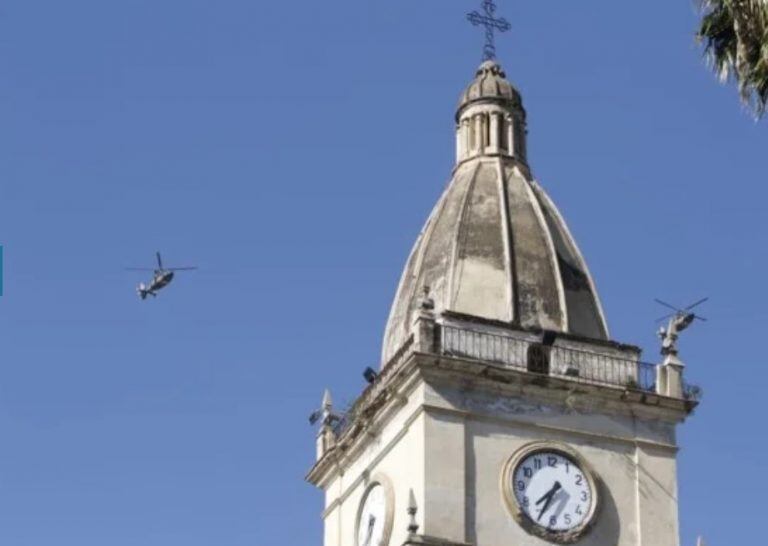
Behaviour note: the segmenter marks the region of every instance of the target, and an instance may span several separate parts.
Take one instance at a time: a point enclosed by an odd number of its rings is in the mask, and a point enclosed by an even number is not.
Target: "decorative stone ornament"
[[[377,474],[371,481],[364,493],[358,511],[355,534],[356,540],[356,546],[387,546],[390,540],[394,521],[394,497],[393,488],[389,479],[382,474]]]
[[[409,494],[409,498],[407,512],[409,517],[409,521],[408,530],[409,535],[413,535],[418,532],[419,526],[416,520],[416,515],[418,511],[418,508],[413,490],[414,489],[410,489]]]
[[[514,519],[529,533],[551,542],[568,544],[579,540],[591,529],[597,518],[600,499],[600,481],[585,459],[574,450],[563,444],[552,442],[537,442],[528,445],[517,451],[504,466],[501,478],[503,497]]]

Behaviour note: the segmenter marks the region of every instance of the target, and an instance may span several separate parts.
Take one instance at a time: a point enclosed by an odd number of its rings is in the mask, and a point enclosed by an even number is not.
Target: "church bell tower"
[[[327,393],[318,416],[317,460],[306,478],[325,493],[324,546],[397,546],[410,545],[537,546],[572,543],[587,546],[679,546],[675,429],[697,405],[695,392],[683,382],[683,364],[675,352],[659,364],[642,362],[639,348],[612,340],[592,276],[558,209],[531,173],[527,157],[525,111],[520,94],[496,61],[485,60],[461,97],[456,116],[456,163],[452,177],[421,232],[404,267],[384,335],[380,370],[345,415],[337,415]]]

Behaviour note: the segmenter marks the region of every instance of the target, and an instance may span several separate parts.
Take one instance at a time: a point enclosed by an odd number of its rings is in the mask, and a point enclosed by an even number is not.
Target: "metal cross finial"
[[[468,20],[475,26],[484,26],[486,42],[484,48],[484,60],[494,60],[496,56],[495,31],[506,32],[512,28],[510,24],[505,18],[497,18],[495,14],[497,6],[493,0],[483,0],[482,6],[484,13],[475,11],[467,15]]]

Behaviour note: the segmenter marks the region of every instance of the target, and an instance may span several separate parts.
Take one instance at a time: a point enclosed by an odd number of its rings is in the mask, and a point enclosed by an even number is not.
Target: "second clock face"
[[[357,546],[382,546],[385,530],[385,522],[387,513],[386,494],[384,486],[380,484],[375,484],[368,491],[363,501],[358,522]]]
[[[534,525],[549,533],[568,533],[584,527],[592,516],[596,500],[593,482],[582,468],[570,457],[558,451],[541,450],[533,452],[521,459],[507,479],[511,480],[510,487],[520,509]]]

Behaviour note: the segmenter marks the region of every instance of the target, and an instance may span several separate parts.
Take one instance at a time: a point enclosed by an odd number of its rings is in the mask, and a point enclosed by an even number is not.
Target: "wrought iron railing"
[[[438,326],[436,338],[427,352],[448,356],[483,361],[542,377],[553,378],[591,385],[606,386],[644,393],[657,394],[660,366],[607,352],[615,349],[608,347],[604,353],[557,345],[549,345],[500,333],[480,332],[466,328],[443,324]],[[414,345],[414,335],[410,337],[383,368],[379,378],[345,411],[336,417],[332,425],[338,438],[349,430],[362,410],[380,395],[388,376],[396,373],[415,351],[420,349]],[[698,402],[702,391],[696,386],[684,383],[682,397],[685,401]]]
[[[445,355],[482,360],[522,371],[584,383],[619,387],[627,389],[655,393],[657,380],[657,365],[643,362],[618,355],[596,352],[561,346],[548,346],[535,342],[500,334],[481,332],[443,324],[440,330],[440,352]]]

